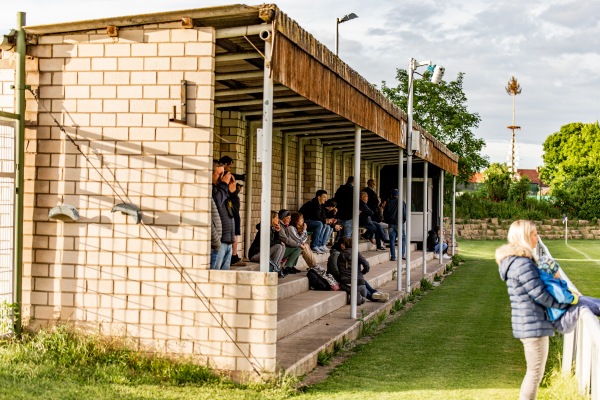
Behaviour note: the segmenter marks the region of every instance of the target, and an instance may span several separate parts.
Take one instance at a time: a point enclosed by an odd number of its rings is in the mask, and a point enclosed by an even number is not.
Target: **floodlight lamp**
[[[439,65],[428,66],[428,70],[432,71],[431,83],[436,84],[436,85],[440,83],[443,77],[445,72],[445,68]]]
[[[351,13],[346,15],[339,20],[339,23],[347,22],[347,21],[358,18],[358,17],[355,13]]]

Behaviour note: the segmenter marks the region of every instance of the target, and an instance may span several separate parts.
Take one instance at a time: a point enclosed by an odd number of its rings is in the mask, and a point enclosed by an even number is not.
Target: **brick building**
[[[271,207],[296,209],[321,187],[332,191],[353,173],[351,158],[356,125],[363,128],[360,186],[379,174],[383,166],[397,164],[399,151],[405,148],[406,116],[370,84],[274,6],[251,7],[238,5],[58,24],[24,27],[28,36],[26,81],[40,101],[28,92],[26,108],[22,315],[31,328],[63,319],[111,334],[126,334],[138,340],[140,345],[178,354],[194,354],[220,370],[274,372],[277,335],[277,275],[258,271],[209,271],[211,160],[229,154],[235,161],[235,172],[248,174],[242,198],[243,251],[255,234],[254,225],[260,221],[261,187],[261,163],[256,161],[256,130],[262,126],[265,37],[272,45],[271,62],[274,94]],[[457,156],[415,124],[413,130],[422,137],[415,157],[430,164],[430,174],[457,173]],[[15,54],[2,52],[0,106],[3,111],[13,112]],[[49,211],[60,204],[75,207],[80,215],[75,223],[49,219]],[[111,209],[120,203],[133,204],[141,210],[143,223]],[[53,118],[66,130],[63,134]]]

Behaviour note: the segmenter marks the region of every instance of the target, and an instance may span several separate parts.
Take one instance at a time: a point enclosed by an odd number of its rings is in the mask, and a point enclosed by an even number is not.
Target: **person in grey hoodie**
[[[536,398],[539,385],[543,377],[549,349],[549,337],[554,335],[554,328],[546,313],[545,308],[555,308],[566,309],[570,304],[559,303],[547,290],[541,279],[537,265],[534,250],[537,245],[538,239],[536,226],[531,221],[519,220],[512,223],[508,232],[508,244],[496,249],[496,261],[499,266],[500,277],[506,283],[511,304],[511,316],[513,336],[523,342],[527,370],[520,389],[520,400]]]

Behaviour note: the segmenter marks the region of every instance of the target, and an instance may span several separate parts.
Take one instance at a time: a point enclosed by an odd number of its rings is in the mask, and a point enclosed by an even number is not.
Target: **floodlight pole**
[[[359,17],[355,13],[350,13],[341,18],[336,18],[336,24],[335,45],[335,55],[338,56],[339,48],[339,24],[340,24]]]

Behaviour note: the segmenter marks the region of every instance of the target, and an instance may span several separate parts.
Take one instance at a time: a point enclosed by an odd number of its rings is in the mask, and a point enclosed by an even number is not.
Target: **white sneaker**
[[[452,257],[446,254],[443,254],[442,258],[445,259],[451,259]]]
[[[387,293],[376,292],[372,294],[372,299],[375,301],[387,301],[389,298],[389,294]]]

